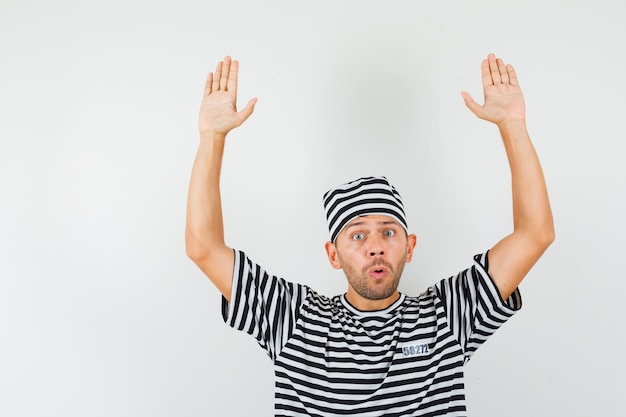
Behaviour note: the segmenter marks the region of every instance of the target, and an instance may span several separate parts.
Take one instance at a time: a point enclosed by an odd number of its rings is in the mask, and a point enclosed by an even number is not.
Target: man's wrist
[[[526,118],[508,118],[510,119],[505,119],[501,121],[497,124],[499,129],[503,133],[515,133],[526,132]]]
[[[207,132],[201,132],[200,135],[200,140],[201,142],[218,141],[224,141],[226,137],[226,133],[220,133],[213,131],[209,131]]]

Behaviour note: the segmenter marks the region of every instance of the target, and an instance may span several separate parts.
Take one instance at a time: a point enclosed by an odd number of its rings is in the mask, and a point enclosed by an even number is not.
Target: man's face
[[[415,235],[406,235],[404,228],[395,220],[390,217],[382,215],[368,215],[355,218],[346,226],[338,236],[335,243],[327,242],[326,249],[332,266],[337,269],[343,269],[349,283],[347,296],[348,300],[352,305],[361,310],[373,310],[384,309],[395,301],[399,295],[397,289],[405,263],[411,260],[416,240]]]

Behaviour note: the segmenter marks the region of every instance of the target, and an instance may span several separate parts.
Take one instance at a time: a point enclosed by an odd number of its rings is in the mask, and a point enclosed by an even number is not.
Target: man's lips
[[[368,275],[376,278],[380,278],[384,277],[390,273],[391,267],[390,265],[383,261],[379,261],[373,264],[372,264],[366,268],[367,274]]]
[[[368,275],[375,278],[382,278],[388,275],[388,270],[385,268],[381,269],[375,269],[370,271]]]

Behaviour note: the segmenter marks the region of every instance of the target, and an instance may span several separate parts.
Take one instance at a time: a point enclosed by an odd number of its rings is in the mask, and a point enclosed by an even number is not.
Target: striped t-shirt
[[[386,309],[378,311],[360,311],[349,304],[344,295],[328,297],[320,295],[307,286],[296,284],[268,274],[241,251],[236,251],[231,303],[223,299],[222,312],[225,322],[232,327],[254,336],[273,361],[275,372],[275,416],[466,416],[463,367],[478,347],[521,307],[521,297],[518,289],[506,301],[502,300],[493,281],[487,272],[487,254],[476,255],[472,266],[456,275],[441,281],[415,298],[401,294],[398,300]]]

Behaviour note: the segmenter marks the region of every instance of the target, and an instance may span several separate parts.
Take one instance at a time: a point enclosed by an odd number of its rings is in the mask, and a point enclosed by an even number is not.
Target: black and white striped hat
[[[356,217],[371,214],[386,215],[391,217],[400,223],[408,233],[408,228],[401,196],[383,175],[378,177],[365,177],[338,186],[327,191],[322,198],[330,233],[331,241],[335,242],[338,235],[349,222]]]

